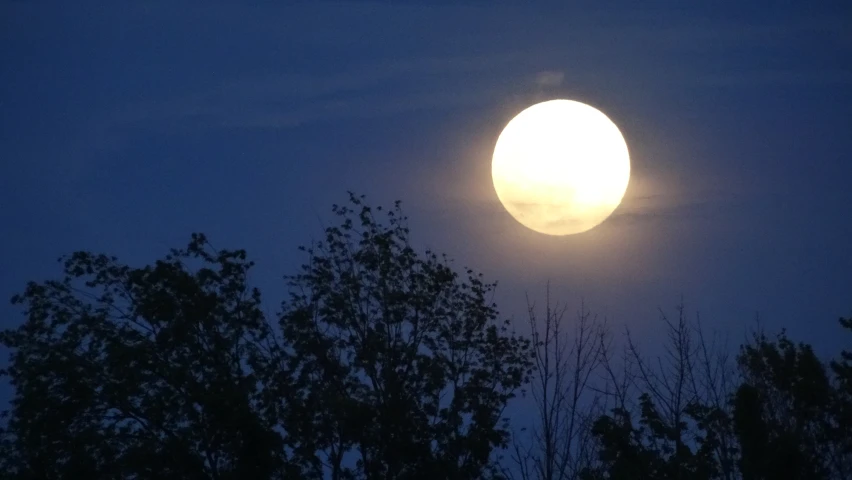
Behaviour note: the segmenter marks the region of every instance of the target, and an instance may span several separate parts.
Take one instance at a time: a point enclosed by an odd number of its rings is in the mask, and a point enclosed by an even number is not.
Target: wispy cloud
[[[513,96],[571,89],[573,85],[594,84],[602,76],[616,91],[633,81],[685,85],[689,88],[711,88],[756,85],[818,85],[852,83],[852,71],[813,71],[756,69],[752,71],[723,70],[699,63],[683,65],[683,53],[721,55],[732,47],[784,48],[804,33],[822,32],[841,42],[849,37],[834,19],[803,19],[796,23],[759,25],[692,23],[676,16],[644,15],[613,20],[587,13],[567,27],[549,19],[533,19],[529,9],[515,9],[510,12],[520,20],[504,26],[505,11],[498,15],[502,7],[484,9],[469,5],[459,6],[446,5],[427,10],[417,6],[389,6],[375,3],[321,4],[302,5],[293,12],[283,8],[276,12],[282,18],[324,18],[323,25],[303,26],[306,42],[316,44],[323,35],[340,37],[332,26],[365,16],[397,15],[392,27],[396,32],[408,22],[420,29],[431,23],[415,20],[423,15],[455,26],[478,17],[483,39],[474,41],[463,29],[449,29],[462,46],[457,54],[416,55],[405,59],[374,58],[371,63],[330,72],[294,72],[230,79],[218,85],[170,98],[153,98],[137,104],[129,105],[98,120],[95,128],[102,144],[118,141],[125,135],[155,129],[172,132],[200,128],[290,128],[315,122],[399,115],[407,112],[483,105]],[[233,7],[233,14],[252,19],[261,14],[262,10]],[[465,53],[489,38],[493,40],[490,52],[473,54]],[[529,34],[516,29],[535,22],[539,30]],[[507,52],[505,37],[518,38],[516,48]],[[217,12],[224,20],[232,7],[219,6]],[[258,17],[251,25],[272,25]],[[498,18],[503,26],[496,28]]]
[[[553,87],[558,86],[562,84],[565,78],[565,73],[560,71],[542,71],[537,74],[535,80],[537,85],[544,87]]]
[[[758,192],[745,192],[732,185],[722,190],[707,189],[699,191],[678,192],[672,187],[664,188],[658,193],[649,193],[645,187],[640,193],[625,196],[620,205],[608,220],[611,224],[628,226],[632,225],[662,222],[709,221],[733,215],[744,202],[751,201]]]
[[[327,74],[281,74],[239,79],[181,97],[150,101],[129,106],[99,122],[98,129],[103,139],[113,137],[140,127],[158,126],[165,129],[200,128],[290,128],[309,123],[341,119],[370,118],[438,108],[451,108],[481,104],[518,91],[532,91],[534,86],[555,86],[554,78],[563,79],[562,72],[546,72],[539,74],[529,67],[528,56],[521,53],[503,53],[497,55],[421,58],[373,65]]]
[[[765,70],[752,72],[739,72],[708,74],[695,78],[698,84],[714,87],[737,87],[760,86],[815,86],[852,85],[852,70],[822,70],[803,72],[805,71],[779,70]]]
[[[660,202],[646,202],[636,199],[627,199],[612,215],[607,221],[613,224],[622,225],[641,224],[665,221],[689,220],[690,221],[711,219],[724,213],[725,209],[721,203],[722,197],[712,200],[708,199],[701,201],[695,201],[691,199],[680,199],[674,198],[664,199]]]

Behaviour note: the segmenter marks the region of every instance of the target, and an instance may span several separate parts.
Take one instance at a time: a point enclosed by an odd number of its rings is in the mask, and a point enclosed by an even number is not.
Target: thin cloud
[[[768,70],[764,71],[722,74],[709,74],[698,78],[697,83],[707,86],[718,87],[766,86],[770,85],[781,86],[813,86],[846,85],[852,84],[852,70],[847,71],[829,70],[805,72],[799,71]]]
[[[564,72],[558,71],[541,71],[536,76],[535,83],[540,86],[545,87],[553,87],[562,85],[565,78]]]
[[[628,225],[650,223],[665,221],[684,221],[707,220],[730,214],[741,199],[739,192],[731,191],[717,191],[713,192],[693,193],[688,195],[662,194],[640,195],[625,198],[620,205],[607,221],[616,225]]]
[[[486,28],[492,20],[503,18],[493,10],[448,5],[427,9],[414,6],[397,6],[372,3],[362,5],[349,3],[342,15],[339,4],[315,4],[277,9],[281,18],[325,18],[328,25],[352,21],[353,16],[403,15],[393,28],[402,28],[406,18],[427,14],[460,22],[469,15],[482,17],[484,35],[534,39],[514,29],[532,22],[541,26],[535,37],[546,41],[546,47],[520,42],[514,51],[506,52],[495,46],[495,52],[479,55],[436,56],[389,60],[332,73],[285,73],[234,79],[190,94],[141,102],[100,118],[94,126],[101,145],[115,144],[137,131],[167,131],[171,133],[202,128],[269,128],[284,129],[317,122],[397,115],[413,111],[474,106],[547,89],[565,90],[576,84],[597,83],[596,78],[621,82],[642,81],[714,88],[744,85],[819,85],[852,83],[852,71],[812,72],[775,71],[727,72],[688,70],[666,55],[685,52],[722,54],[731,47],[784,48],[801,35],[829,27],[829,34],[840,39],[848,37],[833,19],[802,19],[796,23],[759,25],[731,24],[688,24],[680,17],[642,14],[620,19],[597,18],[594,12],[577,18],[569,28],[530,15],[531,10],[513,9],[520,22],[498,29]],[[214,16],[226,20],[230,15],[256,17],[264,11],[219,5]],[[321,40],[308,24],[305,28],[312,31],[309,43]],[[458,30],[459,41],[467,41],[464,31]],[[338,35],[337,29],[326,29],[326,35]],[[293,9],[293,15],[283,15]]]
[[[328,75],[296,74],[282,74],[240,79],[178,98],[132,105],[100,122],[97,128],[103,138],[115,137],[142,125],[174,128],[290,128],[309,123],[339,119],[370,118],[427,109],[450,108],[480,104],[517,90],[519,80],[523,82],[522,72],[530,70],[524,67],[528,57],[521,52],[487,56],[412,59],[360,68]],[[430,77],[428,82],[421,82],[425,76]]]

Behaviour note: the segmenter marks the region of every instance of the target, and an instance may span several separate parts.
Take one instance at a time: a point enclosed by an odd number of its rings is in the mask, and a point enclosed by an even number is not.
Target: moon
[[[585,232],[604,222],[620,204],[628,186],[630,174],[630,160],[626,142],[618,128],[605,114],[593,107],[576,101],[559,99],[535,104],[522,111],[510,121],[499,136],[495,146],[492,162],[492,177],[497,196],[510,215],[523,225],[540,233],[559,236]]]

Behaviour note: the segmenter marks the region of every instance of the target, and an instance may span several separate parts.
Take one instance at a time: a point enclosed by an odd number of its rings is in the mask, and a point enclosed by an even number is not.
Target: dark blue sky
[[[147,262],[186,242],[191,231],[205,231],[217,247],[246,248],[259,263],[256,277],[273,311],[284,293],[280,278],[303,260],[296,248],[320,234],[331,204],[345,201],[347,189],[366,194],[374,204],[403,200],[417,246],[437,249],[501,282],[497,299],[506,315],[521,316],[526,291],[539,297],[548,278],[558,296],[572,304],[584,297],[589,308],[652,339],[657,328],[657,307],[670,310],[683,294],[690,312],[700,311],[706,325],[741,336],[757,311],[771,328],[787,327],[794,336],[829,352],[838,346],[836,317],[852,312],[852,8],[829,2],[684,2],[250,2],[50,2],[21,0],[0,2],[0,232],[0,295],[10,296],[31,279],[44,279],[59,273],[55,258],[78,248],[113,253],[132,263]],[[586,234],[559,238],[529,232],[501,209],[491,184],[489,155],[504,124],[527,105],[550,98],[578,99],[602,109],[622,129],[631,152],[633,173],[623,204],[607,222]],[[0,305],[0,328],[14,325],[23,317],[4,301]]]

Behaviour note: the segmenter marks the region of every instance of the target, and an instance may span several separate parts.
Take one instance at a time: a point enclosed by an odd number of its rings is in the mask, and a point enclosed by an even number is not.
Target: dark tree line
[[[581,308],[571,328],[565,330],[565,307],[552,307],[548,301],[543,320],[529,310],[535,357],[531,388],[539,415],[536,423],[517,432],[508,454],[504,456],[502,472],[507,478],[525,480],[767,480],[779,479],[816,480],[852,480],[852,351],[844,350],[837,359],[821,360],[809,345],[792,341],[784,332],[772,337],[758,328],[733,356],[719,338],[708,336],[698,321],[690,322],[681,306],[676,319],[661,318],[668,337],[659,356],[645,357],[628,332],[621,348],[617,350],[607,327]],[[852,319],[839,319],[843,330],[852,330]]]
[[[387,212],[364,205],[362,197],[350,196],[351,204],[332,208],[340,223],[325,230],[325,239],[304,248],[306,263],[287,280],[288,296],[274,316],[267,313],[247,278],[253,265],[242,250],[215,250],[203,235],[194,234],[188,246],[144,267],[131,267],[110,256],[79,252],[62,258],[63,278],[30,284],[12,300],[25,312],[25,322],[0,334],[11,355],[4,374],[15,388],[11,406],[0,423],[0,479],[489,479],[558,480],[851,479],[852,470],[852,351],[828,362],[817,357],[810,346],[758,331],[734,356],[680,309],[676,319],[662,318],[669,335],[661,355],[648,358],[629,335],[619,339],[583,306],[573,319],[561,305],[529,306],[530,338],[515,333],[493,304],[494,286],[470,269],[457,270],[443,255],[414,252],[399,204]],[[535,421],[523,427],[511,424],[504,408],[521,393],[534,408]],[[852,329],[852,320],[840,320],[843,329]]]

